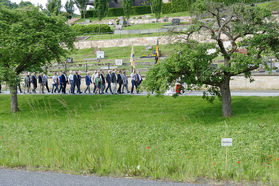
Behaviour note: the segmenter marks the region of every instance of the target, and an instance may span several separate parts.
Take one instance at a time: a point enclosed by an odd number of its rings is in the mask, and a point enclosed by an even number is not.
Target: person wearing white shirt
[[[56,72],[52,78],[53,81],[52,86],[51,93],[56,93],[57,90],[58,92],[58,77]]]
[[[74,92],[74,80],[73,75],[71,70],[69,75],[68,79],[69,77],[70,87],[71,85],[70,89],[70,93],[73,94]]]

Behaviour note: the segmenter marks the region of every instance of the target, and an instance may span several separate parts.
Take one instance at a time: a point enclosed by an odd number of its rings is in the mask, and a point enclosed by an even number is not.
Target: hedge
[[[85,18],[96,17],[97,17],[97,13],[96,10],[92,9],[87,11],[86,10]]]
[[[113,32],[111,28],[109,28],[111,27],[105,24],[98,24],[82,25],[76,24],[71,27],[73,28],[75,32],[76,31],[78,35],[84,34],[95,33],[111,33]]]
[[[135,15],[150,14],[151,12],[151,7],[149,6],[133,6],[131,11],[131,15]],[[108,12],[108,16],[110,17],[119,16],[124,16],[123,8],[109,8]]]

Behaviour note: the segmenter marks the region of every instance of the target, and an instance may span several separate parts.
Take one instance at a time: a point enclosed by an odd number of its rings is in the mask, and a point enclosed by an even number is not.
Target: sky
[[[40,4],[43,5],[44,8],[47,2],[47,0],[27,0],[25,1],[29,1],[33,4],[36,5]],[[23,0],[10,0],[12,2],[14,2],[18,4]],[[62,4],[63,8],[67,0],[61,0]],[[79,12],[76,6],[75,7],[75,13],[78,14],[79,14]],[[65,11],[64,7],[62,10]]]

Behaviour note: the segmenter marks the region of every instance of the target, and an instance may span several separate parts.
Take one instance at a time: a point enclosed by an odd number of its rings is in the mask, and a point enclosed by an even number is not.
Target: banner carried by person
[[[134,70],[135,68],[135,59],[134,48],[132,45],[131,55],[130,59],[131,65],[133,68]]]
[[[159,55],[160,57],[159,48],[159,42],[157,39],[156,52],[156,64],[159,64]]]

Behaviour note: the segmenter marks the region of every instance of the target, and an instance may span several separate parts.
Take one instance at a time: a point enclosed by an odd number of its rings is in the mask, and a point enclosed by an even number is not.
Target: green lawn
[[[108,59],[129,59],[131,54],[131,51],[132,47],[130,46],[126,47],[120,47],[102,48],[102,49],[105,53],[105,58]],[[74,58],[74,61],[80,61],[84,59],[85,58],[96,58],[96,56],[94,52],[95,49],[93,48],[89,48],[87,49],[83,49],[77,50],[70,55],[69,56]],[[144,55],[150,54],[153,52],[151,51],[146,51],[145,46],[136,46],[134,47],[135,57],[138,58]],[[175,45],[160,45],[160,49],[162,53],[163,56],[167,56],[171,54],[174,50],[175,49]],[[156,47],[154,45],[153,47],[154,51]]]
[[[156,37],[163,36],[167,35],[167,33],[163,33],[157,32],[159,33],[145,34],[108,34],[98,35],[94,35],[90,36],[87,40],[102,40],[119,39],[131,38],[146,37]]]
[[[272,11],[278,11],[279,9],[279,1],[270,1],[272,2],[268,2],[262,3],[257,6],[262,7],[263,7],[268,9]]]
[[[137,176],[146,178],[182,181],[195,181],[203,179],[209,179],[217,182],[221,180],[261,182],[275,186],[279,179],[279,105],[278,107],[279,97],[233,97],[232,104],[234,117],[227,119],[221,118],[221,105],[218,101],[211,105],[198,97],[181,97],[175,98],[167,97],[125,96],[32,96],[19,96],[19,101],[21,112],[14,114],[9,113],[9,95],[0,95],[0,115],[1,119],[0,132],[0,166],[7,167],[17,167],[40,170],[50,170],[83,174],[91,174],[117,176]],[[228,148],[228,167],[225,166],[225,148],[220,146],[221,137],[233,137],[233,146]]]

